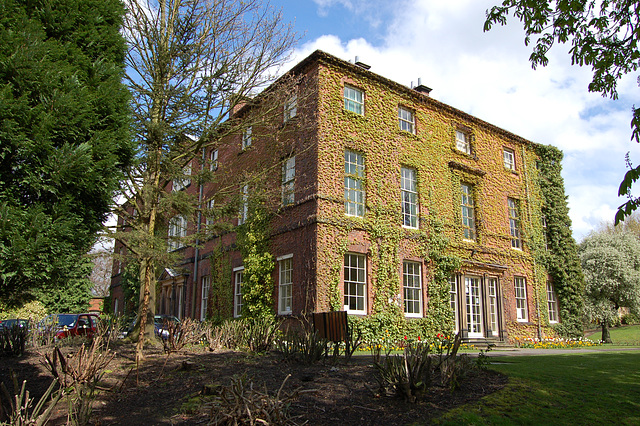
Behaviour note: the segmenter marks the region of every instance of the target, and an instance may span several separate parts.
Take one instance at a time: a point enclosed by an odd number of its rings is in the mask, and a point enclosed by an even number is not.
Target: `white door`
[[[482,322],[482,309],[481,294],[480,279],[477,277],[465,277],[466,308],[468,337],[473,338],[483,337]]]

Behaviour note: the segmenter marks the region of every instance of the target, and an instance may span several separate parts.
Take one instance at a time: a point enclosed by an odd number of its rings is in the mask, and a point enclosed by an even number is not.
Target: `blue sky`
[[[612,221],[617,207],[626,200],[617,197],[618,186],[625,172],[625,154],[629,151],[633,162],[640,163],[640,147],[630,141],[631,107],[637,90],[636,75],[630,75],[621,80],[618,88],[620,99],[613,101],[586,90],[591,78],[590,69],[571,66],[567,46],[556,46],[552,49],[549,66],[533,70],[528,60],[530,49],[524,46],[521,24],[512,18],[506,27],[496,27],[486,34],[482,31],[486,10],[501,1],[475,0],[408,0],[392,1],[370,0],[272,0],[272,6],[282,8],[285,20],[294,21],[296,31],[303,37],[292,56],[292,65],[315,50],[320,49],[346,60],[359,56],[360,60],[372,66],[370,70],[407,86],[420,77],[423,84],[432,88],[432,97],[535,142],[557,146],[564,151],[563,172],[575,239],[579,241],[603,221]]]

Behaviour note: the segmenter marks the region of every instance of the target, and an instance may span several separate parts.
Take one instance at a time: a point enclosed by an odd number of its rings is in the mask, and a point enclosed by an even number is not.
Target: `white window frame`
[[[289,97],[285,103],[284,110],[284,121],[285,123],[297,116],[297,94],[294,94]]]
[[[343,89],[344,107],[346,110],[360,115],[364,115],[364,93],[361,89],[345,84]]]
[[[553,285],[548,280],[546,284],[548,307],[548,317],[550,323],[559,323],[559,317],[558,300]]]
[[[282,170],[282,174],[281,195],[282,205],[286,205],[293,204],[295,199],[295,156],[291,156],[283,162]]]
[[[345,187],[344,191],[345,201],[345,213],[347,216],[364,217],[366,197],[365,188],[365,168],[364,157],[362,154],[349,150],[345,150]]]
[[[512,198],[508,198],[507,200],[509,220],[509,228],[511,240],[511,248],[519,250],[522,250],[521,230],[520,227],[519,204],[517,200]]]
[[[210,171],[216,171],[218,168],[218,149],[215,149],[210,152],[210,156],[209,158],[210,162],[209,167],[210,167]]]
[[[459,307],[458,301],[457,280],[456,275],[451,275],[449,278],[449,283],[450,287],[449,289],[450,301],[450,305],[454,318],[454,332],[459,332],[458,309],[458,305]]]
[[[417,171],[412,168],[401,167],[401,199],[402,221],[402,226],[408,228],[417,229],[419,226],[419,201],[417,189]]]
[[[214,210],[215,203],[215,199],[210,199],[207,203],[207,209],[209,210],[206,219],[206,226],[210,226],[214,224],[215,218],[213,214],[212,213],[213,208]]]
[[[499,332],[498,315],[498,300],[497,296],[498,286],[498,279],[494,277],[488,277],[487,288],[488,295],[489,315],[489,322],[491,329],[492,335],[497,336]]]
[[[278,303],[278,313],[281,315],[287,315],[292,313],[292,300],[293,278],[293,254],[277,257],[279,269],[279,280]]]
[[[191,184],[191,179],[185,176],[191,176],[191,162],[183,168],[182,172],[184,177],[177,178],[173,180],[172,191],[176,192],[181,190],[187,187]]]
[[[207,275],[201,277],[201,311],[200,320],[205,322],[207,312],[209,291],[210,289],[211,277]]]
[[[518,322],[527,322],[528,320],[527,291],[526,293],[526,279],[523,277],[514,277],[514,290],[516,305],[516,317]]]
[[[473,186],[466,183],[461,183],[461,217],[463,232],[463,239],[470,241],[476,241],[476,223],[475,206]]]
[[[471,154],[471,146],[470,139],[471,139],[469,134],[461,130],[456,130],[456,148],[460,151],[466,154]]]
[[[167,245],[168,251],[174,251],[185,247],[184,242],[180,239],[187,236],[187,221],[185,217],[181,215],[178,215],[171,218],[169,222],[168,229],[168,234]]]
[[[243,305],[242,294],[242,290],[243,276],[244,266],[233,268],[234,278],[234,317],[237,318],[242,316],[242,309]]]
[[[403,261],[403,297],[404,313],[406,317],[422,317],[422,266],[420,262],[410,261]]]
[[[242,203],[239,210],[238,221],[238,226],[243,224],[246,222],[248,215],[248,185],[243,185],[241,192],[242,199]]]
[[[398,111],[399,129],[410,133],[415,135],[415,117],[414,112],[406,108],[399,106]]]
[[[353,253],[346,253],[344,256],[344,268],[343,272],[344,286],[344,310],[350,314],[366,314],[367,306],[367,260],[365,254]]]
[[[503,148],[503,162],[505,169],[512,171],[516,171],[515,164],[515,153],[514,149],[506,148],[507,147]]]
[[[248,127],[244,129],[242,136],[242,148],[243,150],[251,146],[252,142],[252,126],[248,126]]]

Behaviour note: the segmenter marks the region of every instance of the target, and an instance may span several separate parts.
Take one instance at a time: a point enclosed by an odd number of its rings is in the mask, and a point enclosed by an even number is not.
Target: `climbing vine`
[[[220,245],[216,245],[208,258],[209,264],[209,269],[211,272],[211,279],[207,307],[208,307],[207,318],[215,324],[220,324],[226,319],[231,318],[233,314],[232,310],[233,304],[228,302],[233,300],[233,293],[232,289],[229,285],[232,279],[232,271],[229,256],[229,252],[224,250]]]
[[[272,274],[275,266],[274,258],[269,249],[270,225],[273,215],[269,210],[264,199],[258,197],[253,197],[249,204],[249,208],[246,222],[237,228],[237,244],[242,256],[244,265],[242,289],[243,307],[242,317],[255,319],[274,316],[273,301],[274,282]]]
[[[536,151],[539,157],[539,182],[544,201],[542,212],[546,220],[546,237],[549,250],[545,251],[540,257],[552,279],[555,290],[560,300],[560,315],[561,323],[555,326],[558,333],[567,336],[582,336],[583,330],[582,313],[583,309],[584,279],[577,251],[577,245],[571,234],[571,224],[561,171],[562,152],[553,146],[536,145]]]

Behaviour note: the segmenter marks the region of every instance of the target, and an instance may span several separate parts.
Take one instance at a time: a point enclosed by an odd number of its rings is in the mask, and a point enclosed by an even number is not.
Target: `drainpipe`
[[[538,339],[542,340],[541,322],[539,298],[539,292],[537,280],[537,265],[536,256],[533,252],[533,284],[535,296],[535,301],[537,316],[537,329]],[[525,149],[523,144],[522,147],[522,158],[524,175],[525,183],[525,187],[527,203],[527,213],[529,224],[530,229],[533,229],[531,211],[529,184],[527,169],[527,162],[525,156]]]
[[[196,306],[198,282],[199,277],[198,273],[199,259],[199,248],[200,242],[199,235],[201,230],[202,212],[202,206],[203,192],[204,188],[202,183],[199,184],[198,204],[198,208],[196,230],[198,237],[195,242],[194,264],[193,271],[193,287],[191,309],[191,318],[195,319],[196,313]],[[206,159],[206,149],[202,147],[202,157],[200,167],[201,172],[203,171]]]

